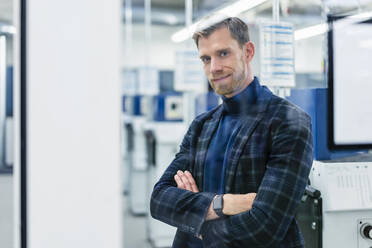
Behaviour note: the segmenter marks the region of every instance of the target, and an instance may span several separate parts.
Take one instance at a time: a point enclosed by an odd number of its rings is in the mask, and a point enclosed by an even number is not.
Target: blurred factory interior
[[[176,228],[153,219],[149,212],[151,192],[155,184],[173,159],[189,125],[195,117],[220,105],[222,100],[209,86],[197,49],[190,35],[200,21],[212,15],[238,16],[248,24],[251,41],[255,44],[256,53],[251,65],[255,75],[274,93],[296,104],[311,116],[314,136],[314,162],[309,179],[310,183],[297,214],[297,218],[306,242],[306,248],[372,248],[372,242],[372,92],[372,72],[368,61],[372,58],[372,0],[141,0],[83,1],[1,0],[0,5],[0,248],[43,248],[75,247],[150,248],[171,247]],[[288,32],[281,36],[275,34],[278,28],[287,28]],[[277,64],[267,63],[267,57],[277,58]],[[284,42],[275,44],[274,38]]]

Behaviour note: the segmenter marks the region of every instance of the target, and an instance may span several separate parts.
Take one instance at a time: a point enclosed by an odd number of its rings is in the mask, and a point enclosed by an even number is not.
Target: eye
[[[221,57],[225,57],[229,54],[228,53],[227,51],[224,51],[220,52],[220,54]]]
[[[201,59],[204,64],[211,62],[210,61],[210,57],[202,57]]]

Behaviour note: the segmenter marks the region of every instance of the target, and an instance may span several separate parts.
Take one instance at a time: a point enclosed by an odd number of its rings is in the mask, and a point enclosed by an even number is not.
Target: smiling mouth
[[[218,82],[223,80],[229,77],[230,75],[231,74],[218,78],[213,79],[214,82]]]

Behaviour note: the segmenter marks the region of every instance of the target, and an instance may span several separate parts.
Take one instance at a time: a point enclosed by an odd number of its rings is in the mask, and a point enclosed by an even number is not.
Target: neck
[[[249,112],[253,105],[256,101],[257,94],[257,85],[259,85],[258,81],[257,79],[257,83],[254,82],[256,82],[254,78],[253,79],[243,90],[238,94],[232,97],[228,98],[224,96],[222,97],[223,101],[223,105],[224,113],[228,115],[233,114],[231,115],[239,114],[237,115],[243,114]]]
[[[243,83],[241,88],[234,92],[230,94],[224,96],[227,98],[230,98],[240,93],[245,90],[248,86],[254,79],[254,78],[253,74],[249,74],[246,79],[244,83]]]

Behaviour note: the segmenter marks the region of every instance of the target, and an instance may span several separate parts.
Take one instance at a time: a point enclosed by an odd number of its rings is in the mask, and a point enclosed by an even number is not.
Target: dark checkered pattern
[[[202,233],[204,247],[247,247],[251,248],[262,247],[278,248],[303,247],[304,242],[294,217],[296,210],[305,188],[312,163],[313,155],[313,144],[310,118],[306,113],[287,101],[274,95],[265,87],[260,87],[257,101],[245,115],[241,117],[242,125],[236,137],[228,158],[228,163],[225,176],[226,180],[225,193],[243,193],[257,192],[252,209],[246,212],[226,218],[212,221],[204,221],[209,206],[213,198],[214,194],[206,192],[194,193],[177,188],[174,179],[177,170],[190,170],[195,179],[198,187],[202,192],[203,186],[204,162],[206,157],[208,146],[217,128],[222,112],[221,106],[196,118],[191,125],[181,145],[180,150],[173,161],[154,188],[151,200],[151,213],[154,218],[179,228],[172,247],[185,248],[185,232],[197,236]]]

